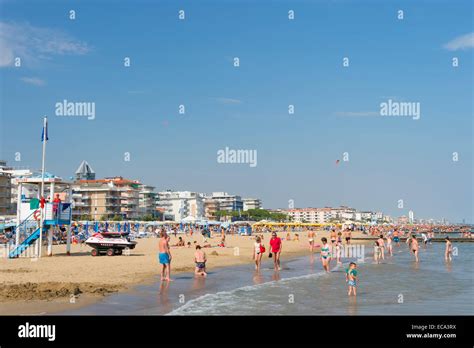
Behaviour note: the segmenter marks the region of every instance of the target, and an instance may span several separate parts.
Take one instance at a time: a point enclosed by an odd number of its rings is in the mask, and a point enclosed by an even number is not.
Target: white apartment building
[[[295,222],[320,223],[326,223],[330,221],[333,215],[332,214],[331,208],[304,208],[300,209],[290,209],[286,211],[291,219]]]
[[[204,217],[205,213],[204,206],[204,199],[201,194],[196,192],[184,191],[163,191],[156,194],[156,203],[157,207],[162,209],[165,215],[172,216],[174,221],[180,221],[187,217],[191,217],[197,219]]]
[[[363,221],[376,219],[379,220],[383,220],[384,216],[381,212],[376,213],[368,211],[360,212],[353,208],[342,206],[337,208],[332,208],[328,207],[322,208],[313,208],[291,209],[286,211],[291,218],[295,222],[322,223],[328,223],[335,220],[342,222],[349,220],[352,221]]]
[[[246,211],[250,209],[261,209],[262,205],[262,204],[260,199],[250,198],[245,198],[241,201],[243,201],[243,210]]]
[[[147,215],[151,215],[156,216],[157,211],[156,210],[156,192],[154,192],[155,187],[150,185],[140,184],[139,187],[139,204],[138,211],[141,216]]]
[[[244,211],[243,201],[241,196],[235,195],[230,195],[225,192],[214,192],[210,195],[206,195],[205,198],[210,198],[218,202],[220,210],[229,211]]]

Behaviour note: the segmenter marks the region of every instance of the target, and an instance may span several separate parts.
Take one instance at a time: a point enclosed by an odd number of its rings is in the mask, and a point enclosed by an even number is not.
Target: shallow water
[[[365,261],[358,260],[359,281],[357,299],[348,297],[344,274],[345,267],[351,259],[344,259],[344,266],[333,268],[331,273],[325,274],[322,270],[318,255],[302,257],[282,263],[283,271],[273,272],[271,261],[265,261],[261,275],[256,275],[251,265],[218,269],[210,273],[207,279],[196,279],[190,274],[178,275],[170,285],[141,286],[131,293],[114,295],[97,304],[64,314],[160,314],[183,315],[428,315],[470,315],[474,314],[473,259],[474,244],[470,243],[456,243],[458,254],[450,264],[444,261],[444,244],[434,243],[420,250],[420,264],[415,263],[405,244],[395,248],[394,257],[388,257],[380,264],[374,264],[370,250],[365,254]]]

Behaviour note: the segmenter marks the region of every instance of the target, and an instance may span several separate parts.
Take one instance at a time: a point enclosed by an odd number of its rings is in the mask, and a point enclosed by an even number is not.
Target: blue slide
[[[32,244],[39,238],[40,234],[40,230],[38,227],[34,232],[30,234],[27,238],[12,251],[10,252],[9,257],[9,258],[13,258],[18,257]]]

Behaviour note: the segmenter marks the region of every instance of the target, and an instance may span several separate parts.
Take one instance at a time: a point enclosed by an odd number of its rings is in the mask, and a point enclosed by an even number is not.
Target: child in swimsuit
[[[348,296],[351,296],[352,292],[354,293],[354,296],[356,296],[357,276],[357,269],[356,271],[357,266],[356,263],[352,262],[349,265],[348,269],[346,269],[346,281],[348,285]]]

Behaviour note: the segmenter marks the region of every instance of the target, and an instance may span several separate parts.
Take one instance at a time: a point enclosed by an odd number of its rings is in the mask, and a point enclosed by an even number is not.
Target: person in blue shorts
[[[169,239],[167,233],[163,228],[160,235],[159,248],[158,258],[159,262],[162,266],[161,281],[171,281],[170,277],[171,269],[171,265],[170,265],[172,257],[171,256],[169,244]]]
[[[352,296],[351,295],[353,291],[354,296],[356,296],[357,276],[357,269],[356,271],[357,266],[355,262],[351,262],[346,270],[346,281],[348,285],[348,296]]]

